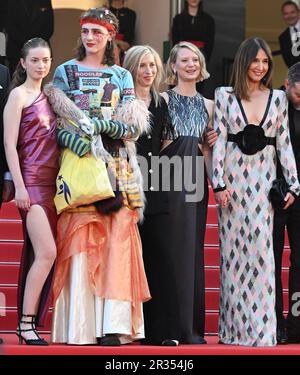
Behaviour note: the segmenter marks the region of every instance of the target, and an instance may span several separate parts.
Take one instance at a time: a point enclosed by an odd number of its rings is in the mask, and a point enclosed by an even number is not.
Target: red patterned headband
[[[116,33],[116,30],[114,26],[108,22],[103,20],[99,20],[94,18],[84,18],[80,20],[80,25],[82,28],[83,24],[89,23],[94,24],[96,24],[104,27],[110,32]]]

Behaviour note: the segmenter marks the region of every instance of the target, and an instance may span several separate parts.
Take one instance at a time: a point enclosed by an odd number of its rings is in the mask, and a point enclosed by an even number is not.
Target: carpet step
[[[15,263],[10,264],[6,263],[7,264],[0,263],[0,284],[17,284],[18,280],[19,266],[19,264],[13,264]]]
[[[23,245],[23,241],[18,241],[20,242],[0,242],[0,262],[19,262],[21,257],[21,253]]]
[[[17,220],[11,219],[13,220],[4,219],[0,219],[0,240],[12,241],[21,240],[23,239],[22,228],[22,224],[21,220]]]
[[[20,219],[20,215],[18,210],[13,200],[12,202],[4,203],[2,204],[1,209],[1,213],[0,218],[3,219]]]

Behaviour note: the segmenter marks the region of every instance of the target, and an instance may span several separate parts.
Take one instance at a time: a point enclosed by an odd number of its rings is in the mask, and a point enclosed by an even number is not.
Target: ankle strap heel
[[[23,341],[25,341],[26,345],[34,345],[45,346],[49,344],[44,340],[44,339],[40,337],[36,329],[35,325],[36,315],[34,315],[22,314],[21,318],[18,323],[18,327],[16,333],[19,338],[19,344],[23,344]],[[37,339],[27,339],[21,334],[25,332],[30,332],[30,331],[34,332],[35,336],[36,335]],[[21,328],[21,324],[26,325],[30,325],[30,328],[22,329]],[[23,318],[31,318],[31,320],[23,320]]]

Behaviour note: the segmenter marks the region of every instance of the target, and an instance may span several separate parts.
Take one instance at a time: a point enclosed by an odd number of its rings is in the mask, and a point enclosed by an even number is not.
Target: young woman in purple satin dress
[[[50,292],[53,266],[56,256],[55,234],[56,226],[56,212],[53,200],[56,188],[55,183],[59,165],[59,150],[56,138],[56,116],[52,110],[47,98],[42,91],[42,82],[49,72],[51,64],[51,54],[49,46],[43,39],[34,38],[24,44],[20,61],[13,78],[11,91],[4,112],[4,144],[8,164],[15,186],[15,202],[20,212],[23,222],[24,244],[20,269],[18,291],[18,306],[19,322],[17,332],[21,343],[25,341],[27,345],[49,345],[46,341],[38,335],[35,327],[43,324],[47,311]]]

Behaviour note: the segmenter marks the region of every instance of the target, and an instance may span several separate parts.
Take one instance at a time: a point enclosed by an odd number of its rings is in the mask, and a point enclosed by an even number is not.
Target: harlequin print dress
[[[228,133],[235,134],[242,130],[248,122],[241,103],[232,92],[232,88],[222,87],[216,90],[214,126],[219,135],[213,151],[213,188],[227,187],[231,192],[231,199],[227,208],[219,209],[220,263],[221,272],[220,279],[220,301],[219,334],[221,342],[228,344],[234,344],[250,346],[271,346],[276,345],[275,282],[275,268],[274,264],[272,235],[273,227],[273,210],[268,197],[272,182],[276,177],[276,151],[274,145],[268,145],[262,150],[253,155],[243,154],[236,143],[227,141]],[[284,175],[292,191],[299,194],[299,186],[295,162],[291,145],[288,127],[287,100],[284,92],[277,90],[271,90],[264,116],[260,124],[267,137],[275,137],[277,152],[283,167]]]

